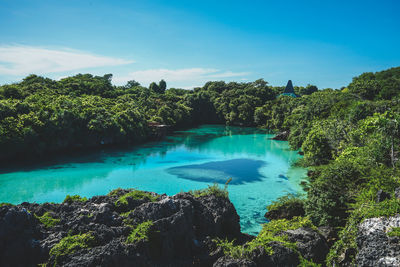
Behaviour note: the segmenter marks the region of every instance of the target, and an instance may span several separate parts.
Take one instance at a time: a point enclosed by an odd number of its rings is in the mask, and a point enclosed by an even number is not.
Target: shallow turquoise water
[[[178,132],[159,142],[153,142],[123,150],[108,150],[79,156],[59,158],[41,165],[27,166],[4,170],[0,174],[0,202],[8,202],[16,204],[26,201],[31,202],[62,202],[67,194],[77,194],[88,197],[105,194],[118,187],[139,189],[172,195],[182,191],[204,188],[215,181],[224,184],[228,178],[233,177],[228,189],[231,198],[241,218],[242,231],[255,234],[261,229],[260,224],[266,222],[263,216],[266,211],[265,206],[277,198],[289,192],[296,193],[301,192],[300,181],[306,176],[306,170],[291,166],[300,156],[294,151],[289,150],[287,142],[270,140],[271,135],[262,130],[253,128],[228,127],[217,125],[206,125],[186,131]]]

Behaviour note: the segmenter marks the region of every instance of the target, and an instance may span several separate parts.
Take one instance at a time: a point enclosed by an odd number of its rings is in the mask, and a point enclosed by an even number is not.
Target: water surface
[[[105,194],[118,187],[139,189],[172,195],[184,191],[204,188],[215,182],[224,184],[229,178],[233,178],[228,188],[231,200],[234,204],[241,218],[242,231],[255,234],[261,229],[260,224],[266,222],[263,216],[266,211],[265,206],[277,198],[287,193],[301,193],[300,181],[306,176],[306,169],[291,166],[300,156],[294,151],[289,150],[287,142],[270,140],[271,135],[262,130],[254,128],[228,127],[217,125],[205,125],[186,131],[181,131],[167,137],[163,141],[147,143],[136,147],[116,150],[108,150],[71,157],[61,157],[41,164],[1,170],[0,177],[0,202],[8,202],[16,204],[26,201],[31,202],[62,202],[67,194],[77,194],[88,197]]]

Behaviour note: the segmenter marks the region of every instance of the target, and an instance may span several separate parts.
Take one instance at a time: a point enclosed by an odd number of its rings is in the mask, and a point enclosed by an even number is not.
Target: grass
[[[83,202],[87,201],[87,198],[86,197],[82,197],[78,195],[67,195],[63,202],[64,203],[68,203],[70,204],[74,202]]]
[[[15,206],[13,204],[9,203],[0,203],[0,207],[5,206]]]
[[[298,216],[300,215],[304,215],[304,199],[303,199],[292,194],[287,194],[287,195],[280,197],[275,201],[272,201],[272,203],[266,207],[269,212],[278,211],[276,212],[285,211],[294,211],[303,210],[303,214],[298,214]]]
[[[51,216],[50,212],[45,212],[42,216],[38,216],[35,214],[34,216],[47,228],[52,228],[57,225],[60,221],[60,219],[54,218]]]
[[[108,196],[118,196],[123,190],[122,188],[119,188],[115,189],[111,191],[106,195]]]
[[[93,247],[95,244],[95,237],[90,233],[84,233],[86,234],[73,235],[69,235],[61,239],[59,243],[58,243],[53,247],[51,249],[49,254],[56,257],[56,262],[58,257],[71,254],[77,251],[78,250]]]
[[[127,236],[126,243],[134,243],[138,242],[142,240],[145,241],[149,241],[149,236],[151,229],[152,226],[154,225],[152,221],[147,221],[135,226],[128,237]]]
[[[281,235],[282,232],[288,230],[293,230],[302,227],[308,227],[316,230],[316,228],[307,217],[295,217],[290,220],[283,219],[279,220],[273,220],[266,224],[265,224],[257,237],[244,245],[234,245],[234,241],[222,240],[218,239],[214,241],[217,246],[221,247],[225,255],[240,259],[243,258],[250,258],[253,251],[260,247],[264,248],[267,254],[272,255],[273,251],[269,244],[270,242],[275,241],[280,243],[284,246],[292,249],[298,252],[296,244],[292,242],[288,241],[287,235]],[[299,254],[300,259],[302,259],[301,255]]]
[[[209,185],[207,188],[198,190],[192,190],[188,192],[194,196],[194,197],[198,198],[203,196],[214,195],[218,197],[225,198],[229,199],[229,194],[227,188],[229,184],[232,180],[232,178],[229,178],[225,184],[224,188],[220,188],[218,184],[216,183],[212,184],[214,185]]]
[[[138,190],[134,190],[132,191],[127,193],[118,198],[118,199],[115,203],[116,206],[119,207],[124,207],[128,205],[128,198],[137,199],[135,200],[143,199],[147,199],[152,202],[153,202],[157,201],[158,197],[154,196],[149,193],[142,191]]]
[[[120,213],[121,218],[122,217],[127,218],[130,214],[134,212],[134,210],[129,210],[131,211]]]
[[[388,236],[393,237],[400,237],[400,227],[393,227],[387,234]]]

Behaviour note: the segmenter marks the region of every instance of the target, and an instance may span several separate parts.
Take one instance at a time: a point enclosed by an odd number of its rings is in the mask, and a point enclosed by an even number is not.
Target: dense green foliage
[[[262,79],[253,82],[243,83],[208,82],[203,87],[187,90],[171,88],[167,90],[167,84],[163,79],[158,83],[153,83],[147,88],[132,80],[123,86],[112,86],[111,81],[112,75],[96,76],[88,74],[81,74],[56,81],[34,75],[28,76],[19,83],[0,86],[0,159],[8,159],[44,155],[49,152],[107,145],[130,144],[141,142],[153,136],[154,128],[149,126],[156,123],[170,125],[173,129],[205,123],[223,123],[250,126],[265,124],[265,114],[259,109],[267,103],[275,104],[275,100],[284,88],[278,87],[271,87]],[[295,87],[296,92],[301,95],[312,95],[318,88],[310,85],[306,87]]]
[[[126,86],[115,87],[111,83],[111,75],[95,76],[89,74],[81,75],[82,74],[56,81],[34,75],[28,76],[21,83],[0,86],[0,159],[7,159],[18,156],[32,157],[34,155],[43,155],[48,152],[86,147],[96,147],[109,144],[125,144],[141,142],[151,136],[152,131],[148,126],[149,121],[169,124],[175,126],[191,125],[190,107],[185,104],[183,98],[186,93],[186,90],[171,89],[164,92],[150,90],[133,81],[128,82]],[[164,88],[163,82],[160,88]]]
[[[42,155],[47,152],[105,145],[127,144],[141,142],[151,137],[156,123],[170,125],[172,129],[205,123],[225,123],[231,125],[257,126],[279,131],[289,131],[289,143],[292,149],[301,149],[305,157],[298,163],[309,168],[309,178],[305,186],[307,197],[304,203],[306,214],[314,225],[328,225],[342,228],[339,239],[332,249],[329,259],[330,264],[337,261],[336,255],[341,255],[346,248],[356,248],[355,241],[356,225],[365,218],[372,216],[390,216],[400,212],[398,200],[389,200],[375,204],[376,193],[381,189],[393,195],[395,188],[400,186],[399,158],[400,154],[400,67],[374,73],[364,73],[357,77],[346,87],[340,90],[327,89],[321,90],[312,85],[294,88],[298,98],[280,95],[284,87],[272,87],[262,79],[246,83],[207,82],[204,86],[193,90],[167,89],[165,81],[153,83],[147,88],[132,80],[124,86],[112,86],[111,75],[97,76],[81,74],[56,81],[31,74],[19,83],[0,86],[0,160],[20,156]],[[227,194],[213,185],[205,191],[192,192],[196,196],[207,194]],[[126,201],[126,197],[117,201],[118,206]]]

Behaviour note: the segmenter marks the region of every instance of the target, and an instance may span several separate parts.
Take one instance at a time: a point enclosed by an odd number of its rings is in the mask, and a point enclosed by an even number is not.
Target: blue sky
[[[146,1],[56,0],[0,0],[0,84],[17,82],[27,75],[33,73],[56,79],[79,73],[90,73],[98,75],[112,72],[114,84],[123,84],[127,81],[134,79],[147,86],[150,82],[165,79],[169,87],[189,88],[203,85],[207,80],[248,81],[263,78],[273,85],[285,85],[289,78],[297,85],[315,84],[320,88],[339,88],[348,84],[353,77],[367,71],[377,71],[400,65],[400,0],[361,1],[342,0],[266,1],[193,1],[162,1],[150,0]]]

